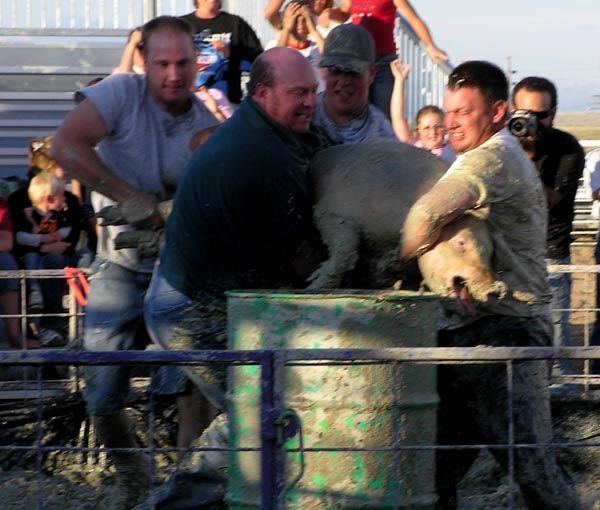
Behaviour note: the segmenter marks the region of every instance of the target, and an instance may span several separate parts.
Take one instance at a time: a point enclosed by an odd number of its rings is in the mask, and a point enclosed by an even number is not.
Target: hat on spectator
[[[366,73],[375,62],[375,52],[374,43],[371,34],[363,27],[351,24],[343,24],[336,27],[330,31],[325,40],[323,54],[319,63],[319,67],[324,68],[334,68],[343,71],[354,72],[360,74]]]

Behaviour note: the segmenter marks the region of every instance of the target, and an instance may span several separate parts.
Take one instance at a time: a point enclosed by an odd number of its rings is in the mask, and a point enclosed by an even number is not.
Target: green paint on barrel
[[[234,349],[339,348],[435,347],[435,329],[439,311],[435,295],[404,292],[339,291],[328,294],[300,291],[295,293],[271,292],[233,292],[228,294],[229,347]],[[286,368],[284,387],[286,408],[294,409],[302,419],[305,448],[391,448],[394,444],[414,446],[435,444],[437,400],[435,366],[404,363],[397,370],[397,409],[393,408],[393,365],[291,366]],[[433,509],[435,505],[434,454],[432,450],[364,451],[305,452],[306,471],[299,484],[285,496],[285,509]],[[231,448],[256,448],[260,447],[259,371],[241,366],[231,368],[229,373],[230,429]],[[260,454],[256,452],[232,452],[227,502],[231,509],[260,509]],[[286,477],[291,481],[299,471],[300,453],[288,453],[286,457]],[[292,439],[285,445],[289,448],[298,448],[298,440]]]

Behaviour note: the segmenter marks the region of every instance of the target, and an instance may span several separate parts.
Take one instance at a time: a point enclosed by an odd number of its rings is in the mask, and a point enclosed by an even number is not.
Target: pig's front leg
[[[346,273],[354,268],[358,260],[358,250],[360,242],[360,230],[355,221],[350,218],[328,213],[321,213],[316,209],[315,214],[315,223],[321,234],[322,239],[328,250],[329,256],[308,279],[310,283],[308,289],[339,288]]]

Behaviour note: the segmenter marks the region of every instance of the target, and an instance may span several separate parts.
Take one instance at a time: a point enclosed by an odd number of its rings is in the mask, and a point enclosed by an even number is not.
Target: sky
[[[511,57],[514,81],[533,75],[543,76],[553,81],[558,89],[560,111],[580,111],[593,107],[600,109],[600,97],[594,98],[595,93],[600,95],[600,0],[503,0],[493,3],[488,0],[411,0],[411,3],[429,27],[437,46],[449,54],[451,64],[456,65],[465,60],[477,59],[490,61],[507,70],[507,57]]]

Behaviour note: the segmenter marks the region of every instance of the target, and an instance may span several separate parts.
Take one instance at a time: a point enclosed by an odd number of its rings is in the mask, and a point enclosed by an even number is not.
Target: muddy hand
[[[119,203],[115,205],[110,205],[103,208],[96,214],[96,217],[103,220],[100,226],[115,226],[128,224],[127,218],[125,217],[123,209]],[[172,200],[168,200],[157,204],[156,208],[161,220],[160,226],[167,221],[172,209]]]
[[[158,210],[158,199],[151,194],[139,191],[135,191],[124,201],[119,204],[119,208],[122,215],[126,222],[140,229],[159,229],[165,224]]]
[[[159,247],[162,242],[164,234],[164,230],[132,230],[130,231],[120,232],[116,237],[114,242],[116,250],[127,249],[137,249],[139,255],[143,258],[153,258],[158,255]]]
[[[106,206],[96,213],[96,217],[101,220],[100,226],[105,226],[122,225],[127,224],[122,214],[118,205],[110,205]]]

